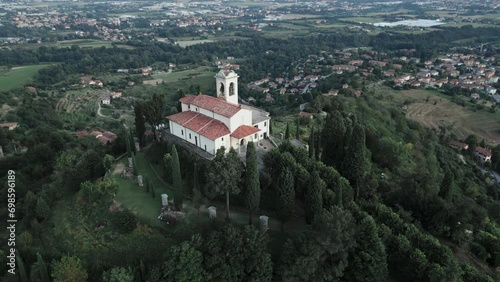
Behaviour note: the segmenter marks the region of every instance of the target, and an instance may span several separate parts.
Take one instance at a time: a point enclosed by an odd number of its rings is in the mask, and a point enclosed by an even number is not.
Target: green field
[[[144,187],[139,187],[136,179],[128,180],[117,176],[115,177],[119,184],[119,188],[115,199],[131,210],[133,212],[143,221],[147,222],[155,226],[161,226],[165,225],[161,221],[157,220],[161,206],[161,194],[166,192],[171,200],[173,197],[173,193],[171,189],[163,184],[155,175],[150,166],[143,153],[139,153],[136,157],[136,162],[139,174],[143,175],[144,179],[148,179],[150,186],[155,192],[155,198],[153,198],[151,193],[147,193]],[[117,164],[122,167],[129,161],[125,158]]]
[[[24,85],[29,82],[34,75],[41,69],[47,66],[46,64],[42,64],[38,65],[34,65],[15,67],[8,71],[6,70],[0,71],[0,91],[5,91],[13,88],[20,87]]]
[[[191,40],[181,41],[177,41],[177,43],[179,46],[184,48],[185,47],[193,45],[207,43],[211,43],[215,42],[214,40],[206,39],[203,39],[199,40]]]
[[[215,74],[212,68],[208,67],[198,67],[198,68],[181,71],[169,73],[164,72],[164,73],[157,74],[153,75],[153,79],[162,79],[165,83],[169,83],[185,80],[189,80],[193,82],[191,79],[197,79],[209,77],[212,79]]]
[[[341,18],[340,20],[344,21],[360,23],[376,23],[384,21],[380,18],[372,17],[349,17],[347,18]]]

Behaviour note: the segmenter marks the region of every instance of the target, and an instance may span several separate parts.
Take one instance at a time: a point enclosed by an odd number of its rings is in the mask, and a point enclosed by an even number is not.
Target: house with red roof
[[[15,130],[13,129],[17,128],[18,124],[17,122],[13,122],[9,123],[2,123],[1,122],[0,127],[5,128],[7,128],[9,130]]]
[[[192,144],[213,155],[221,147],[225,147],[227,151],[231,147],[237,150],[246,148],[247,143],[251,141],[256,142],[269,136],[269,130],[270,118],[269,113],[256,108],[238,103],[238,75],[232,70],[226,69],[218,72],[215,77],[216,83],[217,97],[210,96],[202,94],[196,95],[189,95],[180,99],[182,112],[167,116],[169,122],[170,134],[171,134]]]
[[[454,141],[454,140],[448,143],[450,147],[461,150],[467,150],[468,148],[468,144],[463,143],[458,141]]]
[[[491,150],[481,147],[477,146],[475,150],[475,155],[479,158],[482,163],[491,161],[492,154]]]

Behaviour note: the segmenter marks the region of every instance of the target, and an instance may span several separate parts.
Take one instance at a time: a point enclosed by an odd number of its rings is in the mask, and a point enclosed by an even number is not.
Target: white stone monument
[[[3,149],[1,145],[0,147],[0,157],[1,159],[4,155]]]
[[[135,144],[135,151],[138,152],[140,151],[140,146],[139,142],[136,141]]]
[[[142,175],[138,175],[137,178],[139,186],[142,187],[144,186],[143,179]]]
[[[260,225],[260,229],[262,232],[266,232],[268,229],[268,217],[263,215],[259,217]]]
[[[131,168],[133,167],[133,160],[130,156],[128,159],[128,163],[130,169]]]
[[[216,215],[216,207],[214,206],[210,206],[209,208],[208,206],[208,211],[209,217],[210,219],[215,220],[217,216]]]
[[[168,206],[168,196],[165,192],[164,194],[161,194],[162,207],[163,206]]]

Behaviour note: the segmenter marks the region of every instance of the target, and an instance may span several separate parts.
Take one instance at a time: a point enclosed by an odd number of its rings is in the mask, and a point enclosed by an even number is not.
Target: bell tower
[[[238,75],[234,71],[225,69],[227,70],[222,70],[218,72],[215,76],[216,80],[216,85],[217,97],[223,97],[227,102],[238,105]]]

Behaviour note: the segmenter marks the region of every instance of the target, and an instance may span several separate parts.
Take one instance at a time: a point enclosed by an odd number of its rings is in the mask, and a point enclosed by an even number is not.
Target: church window
[[[258,128],[258,124],[253,127]]]
[[[255,134],[254,137],[254,139],[257,139],[257,134]]]
[[[229,88],[229,95],[231,96],[235,94],[234,84],[235,83],[231,82]]]
[[[183,135],[183,130],[181,130],[181,135]]]
[[[207,149],[207,148],[205,144],[204,146],[205,152]]]
[[[190,109],[190,104],[188,104],[188,109]]]
[[[224,141],[224,138],[222,136],[221,141]]]
[[[264,127],[268,126],[267,125],[265,121],[264,123]]]
[[[191,133],[189,133],[189,139],[191,139]]]
[[[194,109],[197,111],[198,111],[198,108]]]

